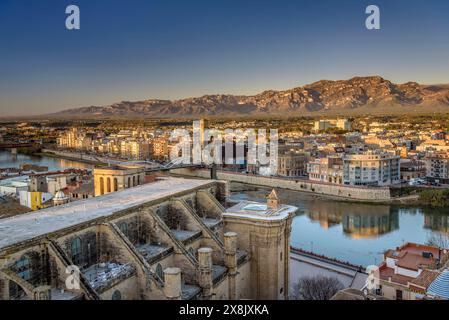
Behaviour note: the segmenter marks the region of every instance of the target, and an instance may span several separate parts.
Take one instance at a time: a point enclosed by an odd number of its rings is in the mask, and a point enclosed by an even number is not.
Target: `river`
[[[380,263],[383,258],[383,252],[401,245],[406,242],[426,243],[431,239],[446,239],[449,233],[449,208],[441,209],[435,209],[419,207],[408,207],[341,202],[316,197],[312,195],[294,191],[279,190],[278,194],[282,203],[293,205],[299,208],[297,215],[293,221],[292,228],[291,245],[306,250],[356,264],[366,266]],[[237,200],[264,201],[270,190],[263,187],[253,191],[240,191],[232,192],[231,198]]]
[[[30,155],[20,154],[15,155],[8,151],[2,150],[0,153],[0,168],[9,168],[14,167],[19,168],[23,164],[32,164],[42,166],[47,166],[49,169],[49,171],[54,171],[61,170],[69,168],[76,168],[80,169],[91,168],[94,166],[79,162],[62,159],[43,156],[34,156]]]

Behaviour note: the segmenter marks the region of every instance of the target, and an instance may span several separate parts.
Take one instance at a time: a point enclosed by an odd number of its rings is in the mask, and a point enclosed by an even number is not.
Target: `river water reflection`
[[[438,209],[365,204],[341,202],[319,198],[308,194],[292,191],[282,190],[277,193],[283,203],[294,205],[299,208],[298,214],[293,220],[291,243],[292,245],[303,249],[360,265],[378,264],[382,259],[383,252],[390,248],[394,248],[408,242],[426,243],[431,239],[445,237],[449,234],[449,209]],[[271,190],[264,188],[259,188],[253,191],[238,191],[232,192],[232,199],[244,199],[258,201],[265,201],[265,197]]]

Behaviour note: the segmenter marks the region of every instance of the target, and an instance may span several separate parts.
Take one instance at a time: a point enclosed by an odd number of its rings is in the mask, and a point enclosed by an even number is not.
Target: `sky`
[[[395,82],[415,81],[426,84],[449,83],[449,1],[445,0],[253,0],[28,0],[0,0],[0,116],[29,115],[42,114],[71,108],[153,98],[174,99],[218,93],[239,94],[255,94],[268,89],[287,89],[324,79],[347,79],[354,76],[379,75]],[[381,13],[381,30],[367,30],[365,8],[371,4],[378,5]],[[81,30],[66,30],[66,7],[72,4],[80,6]]]

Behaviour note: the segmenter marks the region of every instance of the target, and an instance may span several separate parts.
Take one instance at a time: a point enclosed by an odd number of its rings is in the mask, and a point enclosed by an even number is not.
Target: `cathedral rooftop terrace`
[[[210,180],[199,180],[175,178],[170,177],[153,183],[143,185],[94,198],[74,202],[64,205],[24,214],[17,216],[0,220],[0,249],[2,249],[26,241],[41,237],[47,234],[76,226],[94,220],[108,217],[127,209],[139,206],[149,202],[182,194],[184,192],[197,188],[205,187],[215,182]]]

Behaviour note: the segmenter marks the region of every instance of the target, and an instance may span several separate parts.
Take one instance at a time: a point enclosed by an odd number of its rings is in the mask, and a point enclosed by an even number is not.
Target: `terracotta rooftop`
[[[412,285],[427,289],[434,280],[439,276],[439,272],[431,270],[423,270],[420,275],[412,281],[411,282]]]
[[[396,265],[399,267],[411,270],[417,271],[426,267],[428,267],[435,263],[436,259],[440,259],[440,249],[436,247],[411,243],[407,243],[401,247],[396,248],[396,250],[389,250],[384,254],[386,258],[390,258],[396,260]],[[424,256],[425,252],[429,254],[429,256]]]
[[[406,252],[397,262],[396,265],[399,267],[411,270],[417,271],[422,268],[431,266],[435,261],[435,259],[433,258],[426,258],[421,255],[413,253]]]
[[[410,277],[399,274],[395,274],[394,269],[390,268],[385,265],[382,265],[379,270],[380,272],[380,277],[382,280],[389,281],[391,277],[391,282],[397,283],[400,284],[407,286],[409,282],[413,281],[415,279],[412,277]]]

